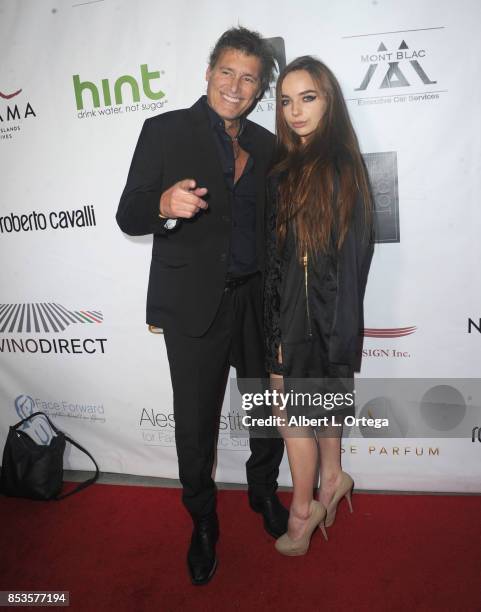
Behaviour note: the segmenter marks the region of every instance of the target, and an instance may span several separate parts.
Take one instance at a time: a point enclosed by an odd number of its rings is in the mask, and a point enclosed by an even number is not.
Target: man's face
[[[208,68],[206,73],[208,102],[212,109],[225,121],[232,121],[240,117],[249,109],[260,92],[261,61],[257,56],[247,55],[240,51],[233,49],[226,49],[221,54],[218,60],[213,68]]]

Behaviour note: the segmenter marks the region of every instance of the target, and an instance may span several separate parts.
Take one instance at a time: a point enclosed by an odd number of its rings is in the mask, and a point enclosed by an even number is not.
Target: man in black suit
[[[264,263],[264,219],[265,177],[272,157],[275,139],[272,133],[245,118],[269,85],[274,65],[272,50],[256,32],[239,27],[225,31],[213,49],[206,74],[207,92],[191,108],[164,113],[145,121],[139,138],[117,214],[117,223],[129,235],[154,234],[147,302],[147,323],[163,329],[173,386],[176,443],[184,503],[193,518],[194,528],[188,554],[188,564],[193,584],[206,584],[214,574],[217,563],[215,549],[218,533],[215,484],[212,476],[219,419],[230,365],[236,368],[238,378],[265,378],[262,330],[262,274]],[[263,438],[250,436],[251,455],[246,465],[250,508],[262,514],[266,530],[276,538],[286,531],[288,514],[276,496],[278,470],[283,452],[283,442],[279,437]]]

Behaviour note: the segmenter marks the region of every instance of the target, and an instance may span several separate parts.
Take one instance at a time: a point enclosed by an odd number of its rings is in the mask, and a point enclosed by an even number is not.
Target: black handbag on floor
[[[0,488],[0,492],[8,496],[42,500],[59,500],[69,496],[83,489],[92,484],[98,479],[99,469],[95,460],[89,452],[57,428],[44,412],[36,412],[10,427],[3,454]],[[90,457],[95,466],[96,472],[94,476],[79,484],[72,490],[60,496],[63,482],[63,455],[67,441]],[[52,437],[48,445],[37,444],[26,432],[18,429],[25,422],[38,415],[42,415],[46,418],[56,435]]]

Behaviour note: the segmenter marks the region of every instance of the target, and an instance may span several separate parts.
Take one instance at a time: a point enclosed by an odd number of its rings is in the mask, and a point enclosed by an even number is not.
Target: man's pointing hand
[[[207,194],[207,188],[203,187],[197,187],[195,179],[185,179],[176,183],[163,193],[160,199],[160,214],[165,217],[173,219],[178,218],[191,218],[197,214],[199,210],[208,208],[208,204],[201,198]]]

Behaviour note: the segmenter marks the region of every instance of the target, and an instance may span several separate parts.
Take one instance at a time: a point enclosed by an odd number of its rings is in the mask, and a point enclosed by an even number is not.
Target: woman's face
[[[282,83],[281,90],[281,100],[283,115],[288,125],[300,138],[303,143],[317,130],[326,110],[327,102],[325,94],[321,92],[309,73],[305,70],[297,70],[287,74]]]

